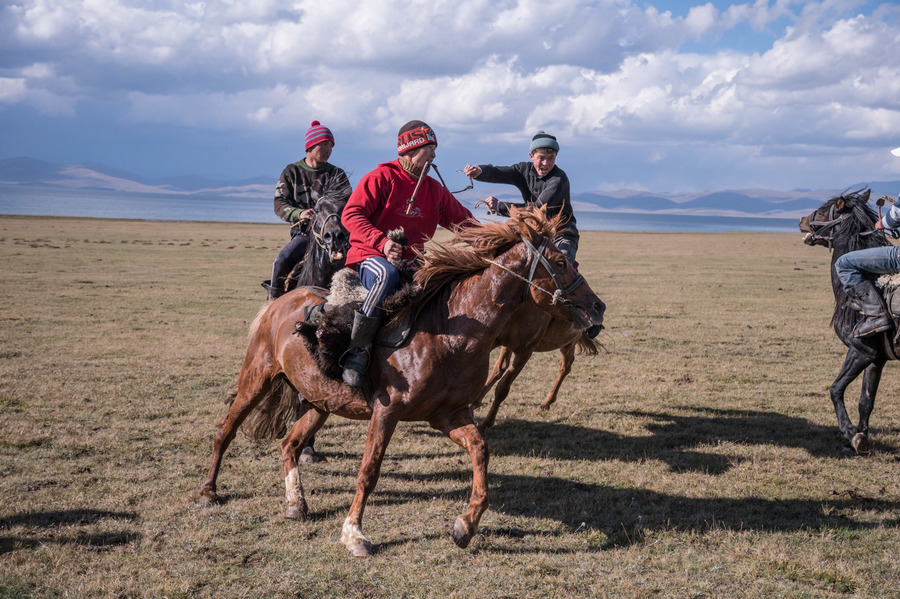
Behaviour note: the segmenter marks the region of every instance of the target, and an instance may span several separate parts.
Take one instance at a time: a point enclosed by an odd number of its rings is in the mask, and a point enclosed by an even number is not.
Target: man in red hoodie
[[[372,342],[383,317],[382,302],[399,286],[399,271],[389,260],[409,262],[415,258],[414,250],[423,250],[425,241],[433,236],[438,226],[453,228],[474,217],[441,183],[427,176],[427,168],[434,159],[437,142],[434,131],[423,121],[413,120],[401,127],[398,134],[398,159],[378,166],[360,180],[343,211],[342,222],[350,234],[351,247],[347,255],[347,266],[355,268],[368,293],[361,310],[355,313],[349,348],[343,357],[343,380],[352,387],[361,387],[367,369]],[[405,246],[387,238],[386,232],[401,228],[409,242]]]

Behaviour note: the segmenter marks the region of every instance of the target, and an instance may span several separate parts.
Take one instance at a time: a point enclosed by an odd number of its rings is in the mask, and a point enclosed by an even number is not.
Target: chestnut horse
[[[503,331],[498,341],[502,346],[501,351],[483,391],[485,396],[493,385],[497,384],[493,401],[486,415],[478,426],[482,433],[494,425],[499,407],[509,394],[511,386],[535,352],[560,351],[558,374],[553,386],[539,409],[546,411],[556,400],[563,381],[570,372],[575,357],[576,347],[589,355],[597,355],[599,344],[568,322],[553,319],[530,304],[523,304],[519,309],[514,319],[520,326]]]
[[[357,491],[342,528],[341,540],[352,556],[371,556],[372,545],[362,532],[362,513],[378,479],[385,451],[399,421],[425,421],[468,451],[474,472],[468,511],[456,517],[450,531],[453,541],[462,549],[468,545],[488,504],[488,449],[474,422],[471,405],[482,391],[497,338],[523,303],[531,303],[560,321],[571,322],[578,331],[600,323],[605,306],[552,242],[559,220],[548,220],[543,210],[521,210],[505,223],[474,223],[456,232],[449,243],[431,246],[414,278],[422,290],[406,309],[417,315],[407,344],[399,348],[374,347],[370,362],[371,398],[320,371],[304,340],[295,334],[297,322],[305,320],[305,308],[323,303],[321,294],[301,288],[264,306],[251,328],[248,350],[240,373],[237,396],[217,429],[211,466],[199,493],[201,505],[216,502],[216,480],[223,455],[245,417],[255,409],[271,414],[274,423],[287,417],[272,406],[283,400],[286,413],[294,410],[296,390],[309,399],[281,446],[286,488],[286,518],[306,519],[308,510],[298,467],[298,452],[332,414],[370,422],[357,482]]]

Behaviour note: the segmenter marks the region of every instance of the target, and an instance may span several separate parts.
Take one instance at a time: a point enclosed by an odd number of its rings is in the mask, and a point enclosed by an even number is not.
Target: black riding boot
[[[358,311],[354,315],[354,320],[351,333],[351,340],[347,351],[343,354],[341,361],[343,368],[342,378],[347,385],[356,388],[362,387],[369,361],[369,355],[374,338],[382,319],[381,315],[369,317]]]
[[[854,329],[854,336],[858,338],[868,337],[890,329],[892,325],[892,319],[889,314],[880,293],[871,281],[865,281],[848,290],[848,295],[853,299],[864,318]]]

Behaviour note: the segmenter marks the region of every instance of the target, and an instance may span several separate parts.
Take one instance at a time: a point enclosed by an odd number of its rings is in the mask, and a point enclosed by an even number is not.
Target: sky
[[[423,119],[437,132],[437,164],[451,190],[468,184],[458,170],[468,163],[504,165],[527,160],[530,139],[539,129],[557,136],[561,147],[557,164],[567,172],[574,192],[634,189],[660,192],[685,192],[730,189],[842,189],[859,182],[900,180],[900,160],[889,152],[900,145],[900,6],[897,2],[760,0],[745,3],[608,0],[300,0],[293,2],[269,0],[0,0],[0,159],[24,156],[55,163],[99,163],[147,177],[192,175],[229,181],[268,175],[274,183],[284,165],[303,158],[303,138],[313,119],[332,129],[337,142],[330,161],[347,171],[353,184],[379,163],[396,158],[396,131],[409,120]]]

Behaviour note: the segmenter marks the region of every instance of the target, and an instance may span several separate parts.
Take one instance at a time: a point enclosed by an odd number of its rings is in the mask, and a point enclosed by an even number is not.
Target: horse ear
[[[535,244],[540,236],[536,229],[531,226],[526,218],[519,218],[517,221],[517,227],[522,238],[527,239],[530,243]]]
[[[838,212],[840,212],[844,210],[845,206],[845,200],[843,197],[839,197],[835,203],[835,207]]]
[[[868,202],[870,196],[871,190],[872,189],[869,189],[865,190],[861,195],[861,196],[864,202]]]

